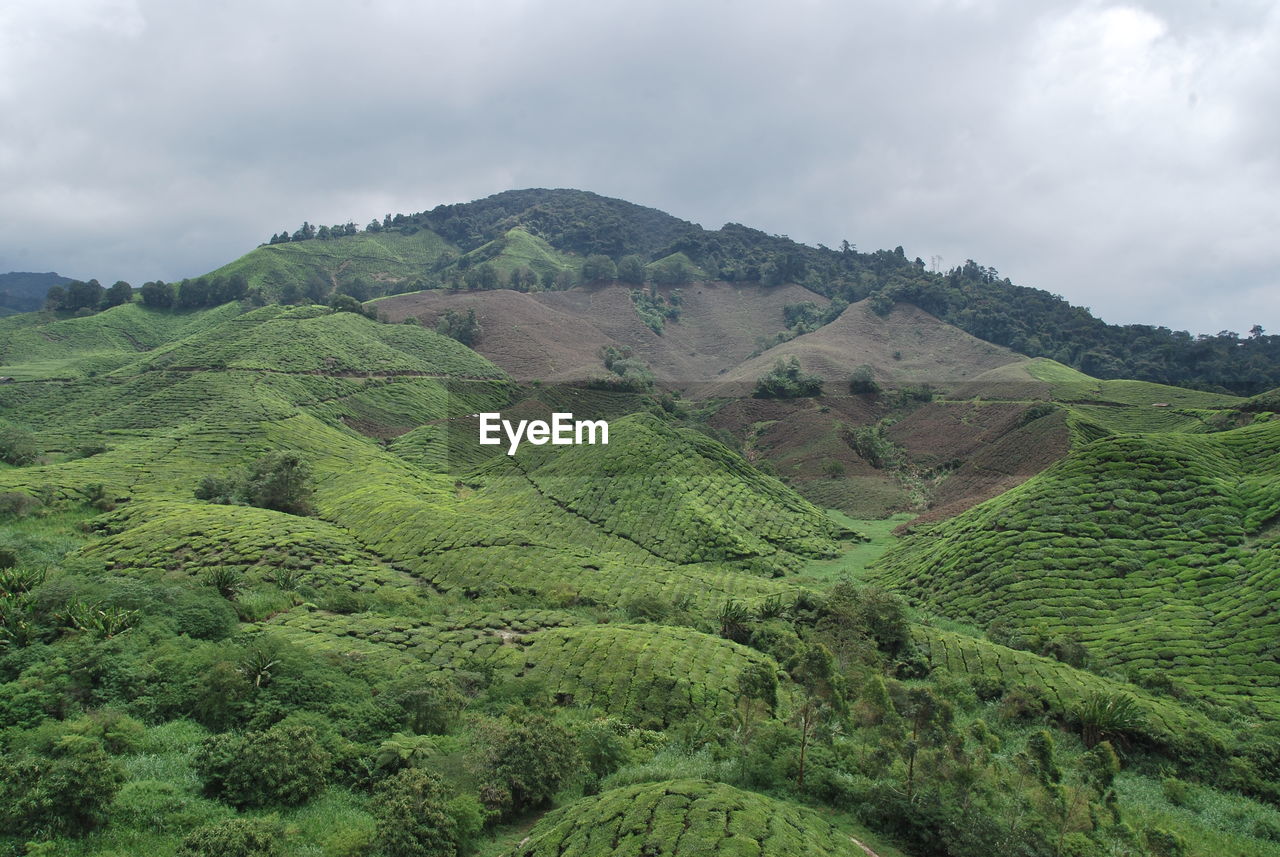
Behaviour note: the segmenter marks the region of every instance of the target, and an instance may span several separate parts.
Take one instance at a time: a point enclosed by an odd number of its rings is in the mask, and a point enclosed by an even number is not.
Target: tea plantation
[[[0,321],[0,488],[0,854],[357,857],[424,855],[956,855],[1213,854],[1223,841],[1242,854],[1280,854],[1269,803],[1280,803],[1276,599],[1280,426],[1228,397],[1098,381],[1041,366],[1022,379],[1067,410],[1076,446],[1065,460],[1015,489],[948,521],[894,536],[894,522],[838,520],[726,446],[689,406],[658,394],[519,384],[480,354],[433,331],[315,306],[245,305],[166,311],[131,303],[85,317],[40,313]],[[528,420],[563,412],[610,422],[609,445],[480,447],[478,412]],[[335,265],[332,241],[265,246],[236,265],[267,292]],[[363,236],[376,265],[399,252],[405,273],[450,249],[436,235]],[[495,265],[578,265],[525,232],[493,246]],[[1235,814],[1155,812],[1149,790],[1208,795]],[[916,608],[990,627],[958,629]],[[866,530],[876,538],[865,558],[852,552]]]
[[[1273,715],[1280,714],[1280,626],[1276,588],[1280,551],[1272,526],[1280,508],[1280,423],[1264,422],[1213,435],[1148,434],[1107,437],[1079,449],[1053,468],[1015,489],[952,520],[923,531],[883,558],[875,575],[936,610],[986,626],[1001,622],[1020,634],[1076,635],[1096,661],[1133,676],[1161,674],[1198,687],[1202,693],[1255,706]]]
[[[561,855],[649,855],[665,857],[680,855],[733,855],[739,857],[784,857],[803,854],[818,857],[858,857],[864,853],[850,838],[817,815],[794,806],[717,783],[695,780],[674,780],[612,790],[548,815],[531,831],[527,840],[511,852],[511,857],[557,857]]]

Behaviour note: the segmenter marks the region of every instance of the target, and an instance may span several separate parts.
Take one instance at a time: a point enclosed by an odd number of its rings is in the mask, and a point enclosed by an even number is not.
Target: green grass
[[[854,581],[864,581],[867,570],[900,538],[892,532],[899,526],[911,520],[914,516],[908,513],[901,513],[885,519],[855,519],[837,510],[828,510],[829,516],[841,526],[861,534],[868,541],[856,541],[845,543],[843,553],[836,558],[811,560],[803,566],[797,579],[798,583],[823,587],[846,579]]]
[[[1139,831],[1149,827],[1159,827],[1176,831],[1187,841],[1189,857],[1215,857],[1228,854],[1240,857],[1275,857],[1280,854],[1280,812],[1274,807],[1240,796],[1184,782],[1186,797],[1181,804],[1172,803],[1164,792],[1160,780],[1126,770],[1116,779],[1116,792],[1126,808],[1126,820]]]

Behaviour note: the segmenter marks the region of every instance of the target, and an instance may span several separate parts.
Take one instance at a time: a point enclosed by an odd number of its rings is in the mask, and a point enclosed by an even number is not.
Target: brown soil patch
[[[660,383],[683,390],[710,384],[748,358],[760,341],[784,329],[783,307],[806,300],[825,307],[828,299],[795,285],[768,288],[754,284],[694,283],[682,289],[682,313],[679,321],[667,322],[662,336],[651,331],[640,319],[630,298],[630,287],[619,285],[580,287],[564,291],[525,293],[508,290],[474,291],[435,290],[391,297],[375,304],[394,323],[413,315],[429,327],[447,310],[475,308],[482,333],[475,349],[518,379],[564,382],[606,375],[599,356],[603,346],[627,347],[650,365]]]
[[[871,311],[867,300],[851,305],[837,320],[815,331],[774,347],[734,368],[717,384],[695,390],[695,394],[706,396],[749,396],[757,379],[771,369],[777,359],[796,356],[804,370],[822,376],[829,392],[843,391],[854,368],[868,364],[881,384],[892,387],[927,383],[944,390],[969,381],[990,370],[1011,363],[1028,362],[1028,358],[976,338],[915,307],[899,304],[883,319]]]

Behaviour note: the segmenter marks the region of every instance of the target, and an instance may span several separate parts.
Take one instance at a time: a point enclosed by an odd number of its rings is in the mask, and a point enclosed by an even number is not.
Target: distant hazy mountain
[[[11,272],[0,275],[0,316],[40,309],[49,288],[55,285],[61,285],[71,282],[70,278],[64,277],[56,273]]]

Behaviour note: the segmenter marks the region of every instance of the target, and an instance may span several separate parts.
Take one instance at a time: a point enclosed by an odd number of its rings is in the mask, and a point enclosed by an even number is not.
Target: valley
[[[828,255],[738,226],[711,233],[653,210],[576,192],[530,191],[404,217],[394,229],[262,246],[206,277],[237,284],[244,297],[208,306],[152,306],[138,299],[94,312],[47,310],[0,317],[0,717],[0,849],[16,854],[201,854],[199,842],[260,838],[266,854],[396,856],[394,830],[446,838],[438,854],[788,854],[895,855],[1280,855],[1280,541],[1280,425],[1272,395],[1090,375],[1064,362],[977,337],[927,298],[947,281],[891,251]],[[608,444],[479,443],[484,417],[548,422],[561,413],[608,424]]]

